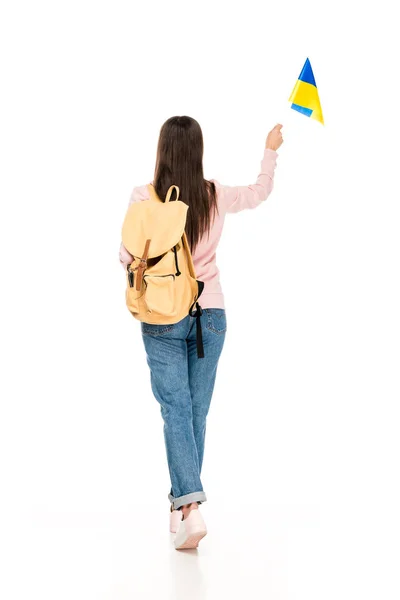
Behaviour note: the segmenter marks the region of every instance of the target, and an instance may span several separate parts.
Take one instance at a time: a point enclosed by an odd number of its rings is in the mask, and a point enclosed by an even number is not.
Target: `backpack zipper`
[[[146,279],[146,277],[168,277],[172,276],[174,280],[176,278],[175,274],[156,275],[148,274],[150,275],[146,275],[145,274],[144,279]]]

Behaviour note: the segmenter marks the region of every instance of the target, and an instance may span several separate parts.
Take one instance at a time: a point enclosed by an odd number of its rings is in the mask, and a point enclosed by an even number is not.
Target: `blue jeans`
[[[150,370],[151,387],[156,400],[160,403],[161,413],[164,423],[164,438],[171,483],[171,488],[168,497],[175,510],[191,502],[203,502],[207,500],[200,477],[203,460],[207,417],[215,382],[218,362],[224,343],[227,326],[225,309],[217,308],[205,308],[200,318],[202,327],[204,351],[204,358],[198,358],[196,348],[196,318],[188,315],[176,324],[160,325],[141,323],[142,336],[146,352],[146,357]]]

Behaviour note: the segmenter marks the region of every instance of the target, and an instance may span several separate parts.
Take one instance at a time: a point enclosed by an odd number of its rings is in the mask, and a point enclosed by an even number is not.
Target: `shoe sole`
[[[175,550],[186,549],[197,548],[201,539],[204,538],[207,533],[208,532],[203,530],[203,531],[196,532],[189,535],[185,542],[179,546],[175,546]]]

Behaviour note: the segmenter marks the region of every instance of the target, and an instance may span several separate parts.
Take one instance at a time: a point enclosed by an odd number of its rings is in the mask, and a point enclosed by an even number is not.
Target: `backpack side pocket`
[[[130,312],[134,315],[139,314],[139,298],[143,295],[143,291],[137,291],[135,288],[135,281],[136,271],[131,271],[128,267],[126,275],[126,304]]]
[[[177,312],[176,293],[175,274],[170,274],[166,275],[144,275],[145,288],[144,297],[148,312],[154,312],[160,315],[171,317],[175,316]]]

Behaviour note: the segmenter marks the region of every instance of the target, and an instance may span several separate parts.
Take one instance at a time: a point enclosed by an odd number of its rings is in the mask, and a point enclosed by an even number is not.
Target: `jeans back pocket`
[[[153,335],[157,336],[166,334],[174,329],[174,324],[168,324],[164,325],[160,324],[152,324],[144,322],[141,322],[141,330],[143,335]]]
[[[213,332],[218,334],[222,334],[226,332],[227,328],[227,324],[226,315],[225,309],[217,308],[207,308],[203,310],[207,317],[206,322],[206,327]]]

